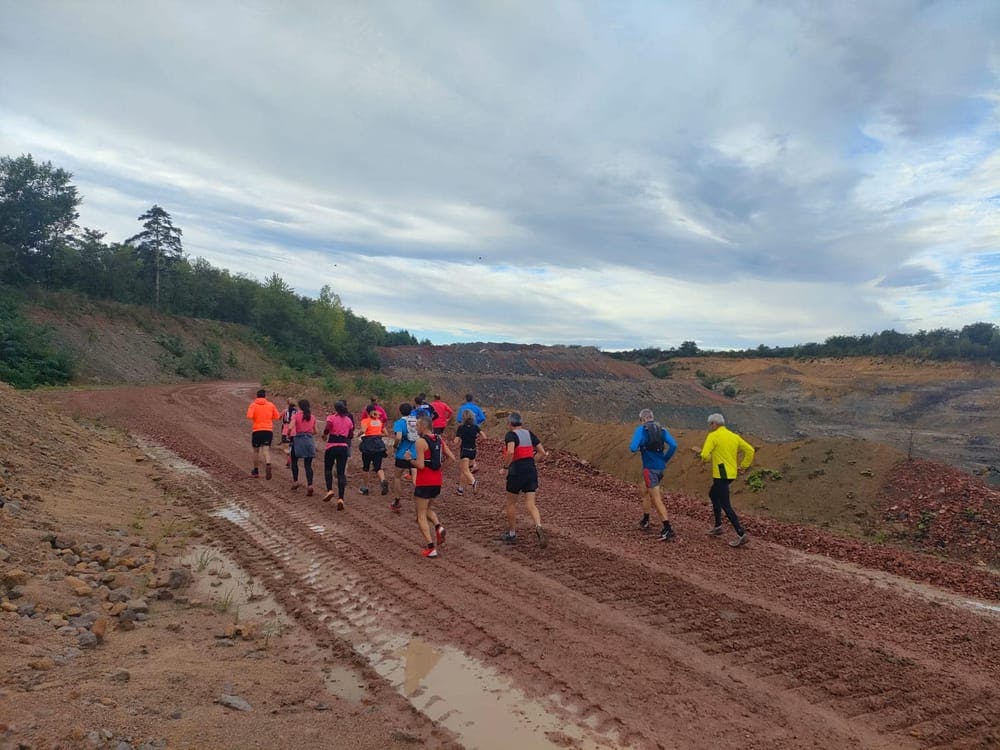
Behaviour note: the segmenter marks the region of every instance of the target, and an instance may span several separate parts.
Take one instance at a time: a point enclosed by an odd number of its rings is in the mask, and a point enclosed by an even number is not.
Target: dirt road
[[[105,420],[157,441],[209,472],[209,479],[189,478],[203,522],[237,560],[261,578],[284,607],[324,645],[353,648],[424,713],[469,747],[611,746],[709,748],[1000,747],[1000,613],[959,596],[758,539],[739,551],[704,535],[709,517],[675,516],[679,542],[664,544],[636,529],[637,495],[605,476],[583,478],[561,465],[541,466],[539,505],[552,536],[548,549],[540,550],[526,526],[517,547],[500,544],[502,477],[495,441],[483,453],[479,498],[453,494],[454,467],[446,467],[446,487],[438,509],[449,535],[439,560],[422,560],[409,498],[402,517],[389,512],[386,498],[358,494],[359,468],[351,460],[346,512],[289,490],[290,481],[279,457],[273,482],[249,479],[249,433],[243,416],[253,388],[239,384],[199,384],[52,394],[49,398],[75,413]]]

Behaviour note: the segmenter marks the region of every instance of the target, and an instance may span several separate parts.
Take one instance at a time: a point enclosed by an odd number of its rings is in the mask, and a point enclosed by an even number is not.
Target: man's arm
[[[755,454],[755,450],[752,445],[741,437],[739,446],[743,453],[743,461],[740,465],[741,469],[746,469],[750,467],[753,461]]]
[[[666,428],[662,428],[663,436],[665,444],[669,447],[664,456],[664,461],[669,461],[676,451],[677,449],[677,442]]]
[[[710,462],[715,445],[714,435],[710,433],[706,438],[701,451],[700,456],[703,462]]]
[[[630,452],[635,453],[639,451],[642,443],[642,438],[643,426],[639,425],[636,429],[632,437],[629,447]]]
[[[421,437],[416,441],[414,450],[416,451],[416,457],[410,459],[411,464],[420,469],[424,468],[424,459],[425,453],[428,447],[426,440]],[[410,451],[405,453],[409,455]]]

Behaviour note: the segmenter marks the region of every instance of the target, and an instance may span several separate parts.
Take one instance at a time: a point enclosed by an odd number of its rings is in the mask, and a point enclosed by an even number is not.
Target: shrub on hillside
[[[59,385],[68,382],[73,377],[73,362],[65,352],[52,350],[49,340],[49,331],[26,320],[12,302],[3,300],[0,304],[0,379],[18,388],[29,389],[44,385]]]

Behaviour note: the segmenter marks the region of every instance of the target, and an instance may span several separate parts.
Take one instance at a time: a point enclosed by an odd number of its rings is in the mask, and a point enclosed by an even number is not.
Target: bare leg
[[[415,497],[416,513],[416,520],[419,528],[424,538],[426,544],[431,544],[433,541],[428,520],[429,500],[424,498]]]
[[[525,494],[525,500],[526,506],[536,526],[542,526],[539,512],[536,505],[536,492],[529,492]]]
[[[648,496],[652,498],[652,503],[655,507],[661,521],[664,522],[668,520],[667,512],[664,504],[662,500],[662,493],[661,488],[658,486],[648,490]],[[644,508],[644,512],[648,512],[648,509]]]
[[[516,530],[516,518],[518,498],[517,494],[507,493],[506,497],[505,506],[506,517],[509,531],[514,533]]]
[[[260,451],[263,456],[265,464],[270,464],[269,450],[269,446],[263,445],[265,446],[261,446]]]
[[[253,466],[254,470],[259,471],[260,447],[253,447]]]
[[[459,487],[463,487],[463,482],[467,483],[471,486],[475,480],[475,479],[471,472],[471,463],[469,458],[461,458],[461,465]]]
[[[646,487],[644,482],[641,486],[642,508],[644,514],[648,515],[651,511],[651,499],[650,501],[651,488]]]

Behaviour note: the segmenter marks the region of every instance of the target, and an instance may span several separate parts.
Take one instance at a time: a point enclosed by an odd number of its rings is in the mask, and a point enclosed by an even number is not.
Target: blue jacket
[[[667,463],[678,448],[676,441],[666,428],[661,428],[665,446],[665,452],[647,451],[643,446],[645,438],[645,423],[639,425],[634,432],[629,448],[634,453],[641,450],[642,468],[657,471],[663,471]]]
[[[469,410],[473,412],[476,424],[481,426],[486,420],[486,415],[478,405],[473,402],[465,402],[459,406],[455,412],[457,423],[461,424],[463,416],[465,410]]]

